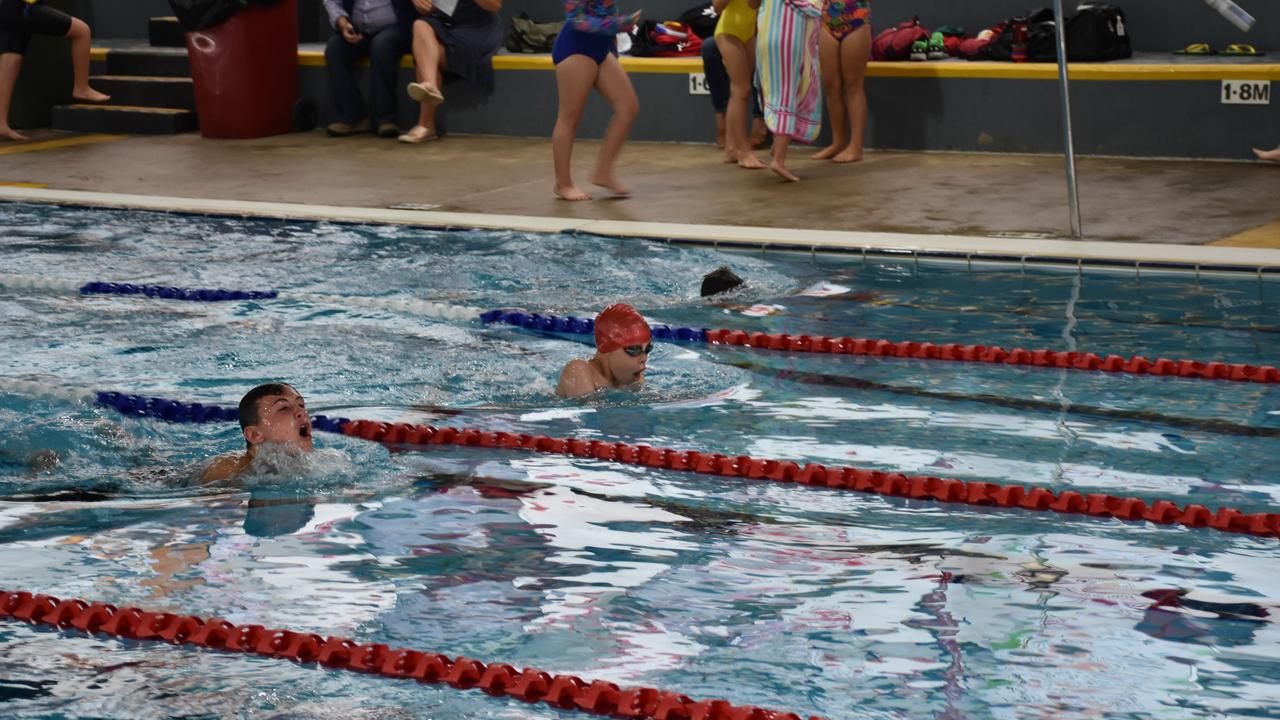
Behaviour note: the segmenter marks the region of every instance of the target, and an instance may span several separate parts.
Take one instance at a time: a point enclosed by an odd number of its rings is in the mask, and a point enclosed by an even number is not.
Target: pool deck
[[[453,136],[417,147],[368,136],[333,139],[319,131],[250,140],[209,140],[194,134],[158,137],[85,135],[35,131],[27,143],[0,143],[0,199],[30,199],[215,212],[270,214],[269,202],[284,215],[423,224],[510,226],[531,230],[580,229],[598,232],[777,244],[786,240],[805,248],[827,245],[954,248],[959,252],[1091,256],[1082,249],[1103,244],[1102,255],[1153,261],[1174,260],[1280,266],[1280,163],[1080,158],[1078,166],[1084,236],[1091,243],[1063,242],[1070,233],[1062,157],[1049,156],[869,151],[861,163],[841,166],[809,159],[805,147],[794,147],[791,166],[804,182],[785,183],[766,171],[746,171],[722,164],[713,145],[632,143],[624,151],[622,176],[636,191],[632,197],[570,204],[553,198],[550,186],[550,152],[548,140]],[[598,143],[584,140],[576,147],[576,177],[584,184]],[[147,197],[136,201],[110,199],[116,195]]]

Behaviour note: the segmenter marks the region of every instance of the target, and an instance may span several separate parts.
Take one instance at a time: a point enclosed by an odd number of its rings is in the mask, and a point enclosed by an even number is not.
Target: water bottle
[[[1027,22],[1021,18],[1016,18],[1013,23],[1013,32],[1012,61],[1015,63],[1024,63],[1028,61],[1027,45],[1026,45],[1028,30]]]
[[[1245,32],[1249,31],[1255,22],[1255,18],[1237,4],[1231,0],[1204,0],[1207,4],[1216,10],[1225,18],[1241,30]]]

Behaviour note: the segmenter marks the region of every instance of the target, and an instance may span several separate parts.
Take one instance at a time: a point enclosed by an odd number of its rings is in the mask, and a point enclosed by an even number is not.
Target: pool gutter
[[[1202,245],[1081,241],[1027,237],[991,237],[797,229],[717,225],[702,225],[449,212],[409,209],[332,206],[122,194],[21,187],[0,187],[0,201],[47,203],[74,206],[207,215],[372,224],[394,224],[436,229],[494,229],[544,233],[565,232],[711,246],[727,249],[875,256],[898,256],[927,260],[1040,264],[1135,271],[1228,272],[1280,277],[1280,250]]]

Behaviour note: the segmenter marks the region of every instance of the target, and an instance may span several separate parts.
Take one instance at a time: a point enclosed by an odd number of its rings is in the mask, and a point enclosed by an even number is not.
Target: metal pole
[[[1054,0],[1055,26],[1060,86],[1062,118],[1066,164],[1066,172],[1072,239],[1082,239],[1082,230],[1077,183],[1068,81],[1068,63],[1065,33],[1066,29],[1062,0]]]

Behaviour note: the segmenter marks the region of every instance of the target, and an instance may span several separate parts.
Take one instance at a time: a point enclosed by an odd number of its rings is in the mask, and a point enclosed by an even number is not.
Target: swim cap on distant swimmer
[[[703,277],[700,293],[702,297],[707,297],[736,288],[743,284],[743,280],[728,267],[721,267],[709,273]]]
[[[645,345],[651,340],[650,328],[642,316],[631,306],[619,303],[607,307],[595,318],[595,341],[598,352],[607,353],[632,345]]]

